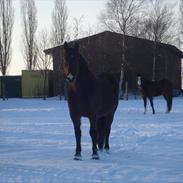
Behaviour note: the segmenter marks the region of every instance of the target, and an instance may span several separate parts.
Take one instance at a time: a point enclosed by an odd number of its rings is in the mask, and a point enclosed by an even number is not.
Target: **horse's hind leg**
[[[172,95],[170,94],[171,95],[165,94],[167,95],[163,95],[165,99],[167,104],[167,108],[166,112],[169,113],[171,111],[172,105]]]
[[[97,122],[97,126],[98,134],[97,138],[98,137],[97,141],[99,150],[102,151],[104,147],[105,134],[106,132],[105,133],[106,127],[106,122],[104,117],[100,118]]]
[[[111,128],[111,126],[113,121],[114,113],[110,114],[110,115],[106,117],[106,127],[105,142],[105,146],[104,147],[106,151],[109,151],[109,147],[110,149],[109,144],[109,139]]]
[[[93,154],[92,155],[92,159],[99,159],[98,151],[97,146],[97,120],[94,118],[90,118],[90,135],[92,139],[92,148]]]
[[[170,112],[172,108],[172,102],[173,98],[171,94],[168,98],[168,112]]]
[[[165,95],[163,95],[166,101],[167,106],[166,113],[170,112],[169,111],[169,100],[167,96]]]
[[[153,102],[153,97],[149,97],[150,105],[151,105],[153,114],[155,114],[155,112]]]

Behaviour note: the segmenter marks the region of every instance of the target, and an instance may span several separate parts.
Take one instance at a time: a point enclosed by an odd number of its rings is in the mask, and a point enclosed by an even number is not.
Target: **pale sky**
[[[107,1],[108,0],[66,0],[66,4],[68,9],[70,19],[74,18],[75,17],[79,19],[82,15],[84,17],[82,21],[82,25],[86,27],[92,26],[97,24],[98,20],[98,17],[100,13],[104,8]],[[15,11],[15,15],[14,26],[12,42],[12,51],[13,49],[12,59],[10,67],[8,71],[8,75],[20,75],[22,69],[25,69],[25,65],[23,60],[22,53],[23,46],[22,41],[22,35],[20,9],[20,0],[13,0],[13,3]],[[45,27],[49,29],[51,28],[51,15],[53,8],[54,4],[54,0],[35,0],[37,10],[38,28],[37,33]],[[165,2],[177,2],[180,0],[165,0]]]
[[[100,12],[104,7],[106,2],[106,0],[66,0],[66,4],[68,9],[70,19],[74,18],[75,17],[79,19],[83,15],[82,24],[87,27],[97,24],[98,19],[96,18],[99,16]],[[20,75],[22,69],[25,69],[25,65],[23,60],[22,53],[23,46],[22,41],[21,17],[20,6],[20,0],[13,0],[14,9],[15,9],[14,25],[12,41],[12,51],[13,49],[11,65],[8,70],[8,75]],[[50,29],[51,27],[51,15],[53,8],[54,4],[54,0],[35,0],[37,10],[38,28],[37,33],[44,28],[46,28]]]

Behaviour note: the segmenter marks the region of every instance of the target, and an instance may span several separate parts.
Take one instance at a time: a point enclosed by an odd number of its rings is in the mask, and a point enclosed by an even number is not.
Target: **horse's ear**
[[[79,44],[76,42],[75,41],[74,47],[78,52],[79,49]]]
[[[68,47],[68,43],[66,41],[64,44],[64,48],[67,49]]]

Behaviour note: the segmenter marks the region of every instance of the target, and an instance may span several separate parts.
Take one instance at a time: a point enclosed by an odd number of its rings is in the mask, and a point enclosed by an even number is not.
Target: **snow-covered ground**
[[[11,99],[4,102],[0,100],[0,183],[183,183],[183,98],[174,98],[173,111],[169,114],[165,114],[165,101],[159,98],[154,101],[156,113],[154,116],[148,104],[148,110],[146,115],[143,114],[143,102],[139,98],[138,100],[120,101],[112,127],[110,142],[111,146],[110,153],[108,154],[104,152],[100,153],[100,160],[91,160],[91,141],[89,135],[89,123],[86,118],[82,119],[82,151],[83,161],[74,161],[73,158],[75,147],[75,139],[72,124],[68,112],[66,101],[60,101],[55,99],[44,101],[40,99]]]

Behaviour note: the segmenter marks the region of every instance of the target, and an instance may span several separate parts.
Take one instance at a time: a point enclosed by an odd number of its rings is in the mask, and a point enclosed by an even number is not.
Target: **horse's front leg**
[[[74,128],[75,134],[76,144],[76,148],[74,158],[74,160],[81,160],[81,131],[80,127],[81,125],[80,118],[72,118]]]
[[[99,158],[97,146],[97,119],[93,118],[91,119],[90,120],[90,134],[92,141],[92,151],[93,151],[92,155],[92,159],[94,159],[98,160]]]
[[[150,105],[151,105],[153,114],[155,114],[155,111],[153,103],[153,97],[149,97]]]
[[[147,108],[147,97],[143,97],[144,105],[144,114],[146,114]]]

